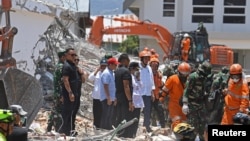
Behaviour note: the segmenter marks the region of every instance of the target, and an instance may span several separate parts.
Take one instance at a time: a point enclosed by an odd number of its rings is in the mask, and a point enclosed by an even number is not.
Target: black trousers
[[[102,115],[102,104],[100,100],[98,99],[93,99],[93,116],[94,120],[93,123],[96,128],[100,128],[101,119]]]
[[[76,96],[75,98],[75,102],[73,110],[72,121],[72,130],[75,130],[75,124],[76,116],[80,107],[80,96]]]
[[[117,123],[115,124],[119,125],[123,120],[126,120],[126,122],[131,120],[135,118],[135,117],[138,118],[138,109],[136,109],[133,111],[129,111],[129,103],[126,101],[121,102],[117,101],[117,105],[115,106],[116,112],[116,117]],[[118,136],[120,137],[131,138],[135,137],[137,131],[138,125],[138,123],[135,123],[131,125],[124,129],[119,132],[118,131]],[[140,109],[139,111],[139,116],[140,114]]]
[[[138,122],[133,123],[129,128],[130,134],[132,134],[132,138],[135,138],[137,133],[139,122],[140,118],[141,108],[135,108],[133,112],[132,111],[133,117],[138,119]]]
[[[73,119],[73,114],[75,105],[75,101],[73,102],[71,102],[68,98],[67,100],[64,96],[64,103],[62,105],[62,117],[63,121],[62,121],[63,123],[61,129],[60,128],[58,132],[61,133],[63,133],[68,136],[70,136],[70,132],[73,128],[75,119]]]

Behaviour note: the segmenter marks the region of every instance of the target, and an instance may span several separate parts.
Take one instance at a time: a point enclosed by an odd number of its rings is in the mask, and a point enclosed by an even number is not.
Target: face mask
[[[235,83],[237,83],[239,80],[239,78],[234,78],[233,81]]]
[[[187,76],[183,75],[180,73],[179,74],[179,78],[182,83],[185,83],[187,79]]]
[[[134,75],[137,79],[140,78],[140,72],[139,71],[135,71],[134,74]]]

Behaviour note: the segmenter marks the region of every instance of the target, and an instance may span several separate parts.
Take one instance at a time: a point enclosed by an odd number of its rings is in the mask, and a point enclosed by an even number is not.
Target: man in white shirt
[[[102,108],[100,98],[100,91],[101,75],[102,73],[105,69],[107,65],[107,60],[106,58],[102,58],[100,62],[100,66],[93,72],[89,75],[88,79],[93,82],[94,82],[94,87],[92,92],[93,104],[93,120],[94,118],[93,124],[96,128],[100,128],[101,117],[102,113]]]
[[[153,91],[155,88],[155,87],[152,70],[150,66],[147,64],[149,63],[151,54],[148,48],[146,46],[139,54],[140,59],[141,59],[139,64],[140,68],[140,79],[143,86],[142,91],[142,95],[144,103],[145,106],[143,110],[144,118],[143,126],[145,126],[148,133],[152,131],[150,127],[151,108],[151,102],[154,101],[154,96]]]

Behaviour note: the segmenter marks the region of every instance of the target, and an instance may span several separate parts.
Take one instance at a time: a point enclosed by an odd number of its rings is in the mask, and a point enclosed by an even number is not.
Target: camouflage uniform
[[[207,107],[209,111],[209,116],[208,123],[220,123],[223,115],[224,101],[224,96],[222,92],[222,91],[227,85],[229,77],[229,69],[225,67],[223,67],[222,70],[213,76],[213,80],[211,88],[209,93],[208,100],[208,107]]]
[[[211,66],[209,62],[204,62],[204,63],[200,65],[198,69],[194,72],[190,74],[186,83],[186,87],[184,90],[183,98],[182,101],[183,103],[187,103],[189,107],[189,112],[187,116],[187,119],[188,123],[195,127],[195,128],[194,132],[199,134],[200,140],[204,140],[203,135],[206,123],[207,123],[207,119],[206,114],[207,114],[205,106],[205,97],[206,99],[205,91],[206,79],[209,73],[210,75],[211,73]]]
[[[47,129],[48,133],[50,130],[51,132],[52,126],[54,126],[55,131],[58,131],[61,125],[62,125],[62,121],[61,114],[62,103],[60,99],[61,99],[61,87],[63,82],[62,81],[62,70],[64,62],[59,61],[55,68],[54,76],[53,81],[54,79],[54,87],[53,104],[54,104],[52,110],[51,109],[51,114],[49,116]],[[58,56],[60,56],[60,53],[58,53]]]

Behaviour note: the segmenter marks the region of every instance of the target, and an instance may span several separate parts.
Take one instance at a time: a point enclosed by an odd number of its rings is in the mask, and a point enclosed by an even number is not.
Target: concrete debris
[[[140,117],[139,126],[137,133],[137,135],[134,139],[130,138],[119,138],[115,136],[114,137],[112,136],[114,132],[115,128],[114,129],[109,131],[107,130],[100,129],[96,129],[93,125],[92,119],[87,118],[83,116],[79,113],[77,116],[76,121],[76,131],[78,132],[78,136],[76,137],[71,137],[63,135],[58,133],[53,130],[50,132],[46,132],[47,122],[49,111],[44,109],[41,109],[38,114],[34,121],[29,128],[30,129],[29,136],[28,136],[30,140],[35,141],[56,141],[54,140],[61,141],[93,141],[100,140],[104,141],[109,140],[112,138],[112,140],[117,141],[163,141],[161,140],[168,141],[174,141],[175,139],[174,135],[172,134],[170,129],[168,128],[164,128],[156,127],[152,126],[152,132],[148,133],[145,128],[145,127],[142,126],[143,122],[143,116]]]

